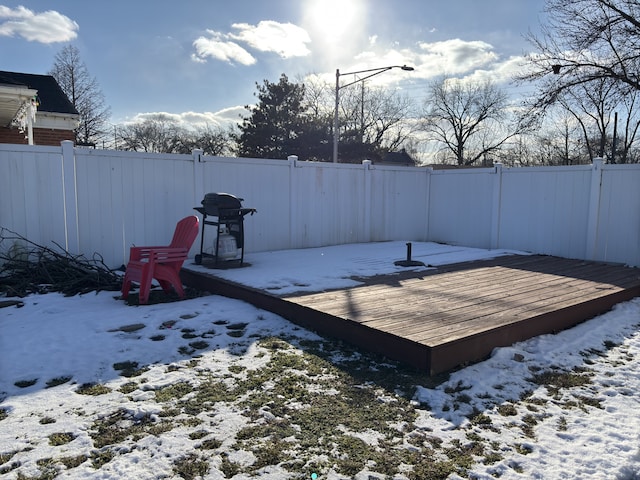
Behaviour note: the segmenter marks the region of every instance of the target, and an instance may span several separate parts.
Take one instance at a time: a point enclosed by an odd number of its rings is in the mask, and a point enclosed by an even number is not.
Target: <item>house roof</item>
[[[78,112],[61,88],[53,76],[49,75],[43,75],[0,71],[0,86],[17,87],[21,87],[37,91],[39,102],[38,111],[65,114],[78,115]]]
[[[385,156],[382,164],[394,165],[415,166],[416,164],[415,160],[408,154],[404,148],[398,152],[388,152]]]

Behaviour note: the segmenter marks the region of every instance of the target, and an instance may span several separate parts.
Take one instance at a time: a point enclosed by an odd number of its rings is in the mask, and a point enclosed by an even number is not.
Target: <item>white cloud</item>
[[[238,106],[228,107],[218,111],[213,114],[215,119],[222,125],[231,125],[236,124],[241,121],[241,117],[247,117],[250,113],[244,106],[240,105]]]
[[[215,112],[196,112],[190,111],[178,113],[160,112],[150,112],[138,113],[133,117],[121,122],[126,125],[151,120],[163,119],[172,122],[174,122],[186,128],[202,128],[208,126],[226,128],[235,124],[239,123],[241,115],[247,117],[248,113],[244,106],[229,107]]]
[[[429,43],[423,43],[419,44],[420,50],[418,54],[418,60],[421,65],[435,74],[456,74],[468,72],[490,64],[496,62],[499,57],[495,52],[493,46],[483,41],[464,41],[460,39],[451,39],[451,40]]]
[[[521,57],[513,57],[506,60],[502,60],[492,45],[482,41],[466,41],[459,39],[453,39],[439,42],[422,42],[413,48],[390,48],[384,49],[376,44],[370,44],[369,48],[352,57],[353,61],[342,66],[341,71],[346,72],[357,71],[391,65],[404,65],[415,67],[413,72],[405,72],[399,69],[393,69],[383,75],[373,77],[369,82],[373,84],[384,85],[394,84],[401,80],[408,80],[412,81],[429,79],[443,75],[450,76],[463,76],[472,77],[489,76],[497,81],[507,80],[521,65]]]
[[[196,112],[190,111],[171,115],[174,119],[187,128],[217,127],[225,128],[233,124],[237,124],[241,120],[240,115],[247,116],[247,110],[242,106],[236,106],[223,109],[216,112]]]
[[[244,65],[251,65],[256,63],[256,59],[246,50],[235,42],[228,41],[228,36],[224,34],[210,30],[207,30],[209,37],[202,36],[196,39],[193,43],[196,52],[192,56],[193,60],[199,62],[205,62],[208,57],[231,63],[238,63]]]
[[[523,56],[512,56],[506,60],[490,65],[490,69],[477,69],[463,79],[464,80],[479,81],[490,80],[497,83],[507,83],[513,80],[516,75],[521,73],[530,67]]]
[[[310,43],[310,38],[306,30],[290,23],[281,23],[273,21],[260,21],[257,26],[244,23],[236,23],[231,26],[239,32],[228,35],[232,38],[245,43],[257,50],[265,52],[275,52],[283,58],[306,56],[311,53],[305,44]]]
[[[51,10],[40,13],[36,13],[22,6],[12,9],[5,6],[0,6],[0,36],[21,37],[29,41],[34,41],[44,43],[66,42],[76,38],[79,27],[76,22],[58,12]]]
[[[310,55],[310,52],[306,45],[310,40],[309,36],[305,30],[290,23],[280,23],[273,21],[260,21],[257,26],[244,23],[236,23],[231,26],[237,31],[233,33],[224,33],[211,30],[207,30],[208,37],[202,36],[192,42],[196,52],[192,54],[192,59],[197,62],[206,62],[207,58],[211,58],[232,63],[238,63],[244,65],[252,65],[256,63],[256,58],[240,44],[244,44],[250,48],[263,52],[271,52],[276,53],[283,58],[287,58]]]

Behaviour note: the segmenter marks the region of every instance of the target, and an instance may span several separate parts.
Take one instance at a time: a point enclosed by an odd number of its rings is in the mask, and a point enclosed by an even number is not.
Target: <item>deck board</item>
[[[209,275],[182,271],[185,282],[220,293],[249,301],[259,307],[268,309],[308,328],[348,341],[435,374],[483,358],[495,348],[544,333],[552,333],[574,325],[610,309],[614,304],[640,295],[640,270],[623,266],[537,255],[511,255],[489,260],[460,263],[421,271],[406,270],[398,274],[355,279],[362,283],[358,286],[323,292],[290,294],[279,296],[229,283]]]

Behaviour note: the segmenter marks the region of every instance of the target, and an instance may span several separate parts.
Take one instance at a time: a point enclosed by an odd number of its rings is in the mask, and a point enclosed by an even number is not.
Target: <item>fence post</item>
[[[362,163],[364,170],[364,199],[363,203],[364,207],[363,216],[364,214],[362,242],[371,242],[371,205],[372,197],[371,199],[372,181],[372,168],[371,170],[372,160],[363,160]]]
[[[204,172],[203,149],[192,149],[193,171],[193,191],[194,197],[193,199],[194,205],[198,205],[203,198],[205,194],[204,189]]]
[[[499,248],[500,228],[501,200],[502,183],[503,165],[500,163],[494,163],[495,171],[495,176],[493,186],[492,208],[491,217],[491,232],[490,249],[495,249]]]
[[[297,229],[297,216],[293,209],[298,205],[295,196],[295,190],[296,186],[295,175],[296,164],[298,160],[298,156],[294,155],[289,155],[287,159],[289,163],[289,209],[289,250],[298,247],[295,243],[295,237]]]
[[[64,210],[65,250],[73,254],[80,254],[79,229],[78,219],[77,200],[76,167],[75,161],[74,142],[69,140],[61,141],[63,194]]]
[[[430,229],[431,207],[431,185],[433,173],[433,167],[425,167],[425,188],[424,192],[425,218],[424,217],[425,224],[424,237],[424,241],[430,241]]]
[[[602,172],[604,160],[601,158],[595,158],[592,165],[592,171],[590,193],[588,209],[588,217],[586,237],[586,246],[585,259],[590,260],[596,260],[596,251],[598,238],[599,222],[599,216],[601,197]]]

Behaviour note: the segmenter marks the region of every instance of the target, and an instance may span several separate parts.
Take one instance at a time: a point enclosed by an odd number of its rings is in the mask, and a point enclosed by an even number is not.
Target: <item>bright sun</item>
[[[346,33],[350,31],[355,31],[360,29],[364,20],[363,3],[361,0],[309,0],[305,14],[306,23],[313,29],[315,34],[322,36],[324,41],[330,44],[335,44],[341,41]]]

